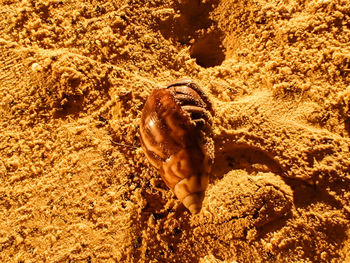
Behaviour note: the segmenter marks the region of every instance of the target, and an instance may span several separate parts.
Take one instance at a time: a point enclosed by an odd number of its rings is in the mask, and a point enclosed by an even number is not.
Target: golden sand
[[[350,262],[350,2],[346,0],[271,0],[184,0],[180,1],[142,0],[89,1],[55,0],[1,0],[0,8],[0,262]],[[215,162],[201,213],[192,216],[165,185],[156,170],[150,165],[140,147],[138,125],[142,108],[147,97],[153,89],[163,87],[169,82],[181,77],[190,77],[200,84],[211,100],[215,111],[214,124]]]

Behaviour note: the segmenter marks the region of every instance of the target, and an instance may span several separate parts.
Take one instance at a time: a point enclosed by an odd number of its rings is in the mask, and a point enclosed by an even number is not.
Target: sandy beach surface
[[[123,0],[106,1],[68,0],[0,0],[0,262],[190,262],[199,263],[266,262],[350,262],[350,2],[346,0]],[[142,108],[150,92],[182,77],[192,78],[200,85],[211,101],[214,109],[213,134],[216,158],[201,212],[192,216],[163,182],[158,172],[147,160],[139,142],[139,124]]]

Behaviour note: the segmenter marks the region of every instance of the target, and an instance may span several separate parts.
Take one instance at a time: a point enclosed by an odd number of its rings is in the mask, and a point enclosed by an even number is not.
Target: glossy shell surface
[[[172,83],[163,89],[158,89],[153,91],[148,98],[143,109],[141,118],[140,131],[141,145],[150,163],[159,170],[162,177],[167,186],[172,189],[179,200],[189,209],[191,213],[198,213],[201,208],[204,194],[208,184],[208,180],[212,161],[212,156],[209,151],[211,147],[209,142],[211,121],[213,111],[210,103],[206,96],[192,80],[188,79],[183,79]]]

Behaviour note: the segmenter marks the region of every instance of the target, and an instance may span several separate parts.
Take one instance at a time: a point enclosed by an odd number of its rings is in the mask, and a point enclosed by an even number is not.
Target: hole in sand
[[[218,32],[212,32],[205,35],[201,38],[195,41],[190,50],[190,56],[196,59],[196,63],[201,66],[205,68],[213,67],[220,65],[224,61],[225,57],[224,49],[222,45],[221,37],[222,33]]]
[[[83,105],[84,97],[83,95],[64,95],[63,98],[62,102],[56,105],[54,113],[54,117],[59,118],[63,118],[67,116],[68,115],[76,115],[80,113],[83,109]]]
[[[223,62],[225,58],[224,48],[222,43],[224,32],[219,29],[216,22],[209,16],[215,9],[219,2],[218,0],[205,1],[204,2],[196,0],[184,0],[174,5],[174,14],[169,13],[167,19],[159,20],[159,25],[160,31],[165,38],[172,38],[182,45],[191,45],[190,52],[190,56],[196,60],[197,64],[205,68],[217,66]],[[166,13],[163,14],[166,18]],[[173,15],[178,12],[178,15]]]
[[[350,117],[349,117],[347,118],[346,118],[344,123],[346,131],[347,131],[350,136]]]

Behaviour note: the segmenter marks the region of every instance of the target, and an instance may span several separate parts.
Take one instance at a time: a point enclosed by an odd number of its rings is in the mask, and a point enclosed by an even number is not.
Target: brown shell
[[[205,190],[208,184],[208,176],[212,161],[212,156],[209,152],[209,147],[207,137],[210,133],[210,127],[213,110],[208,99],[195,83],[189,79],[183,79],[169,84],[167,88],[155,90],[151,93],[146,102],[142,112],[140,130],[141,145],[150,163],[158,169],[164,181],[167,185],[192,213],[198,213],[200,210]]]

